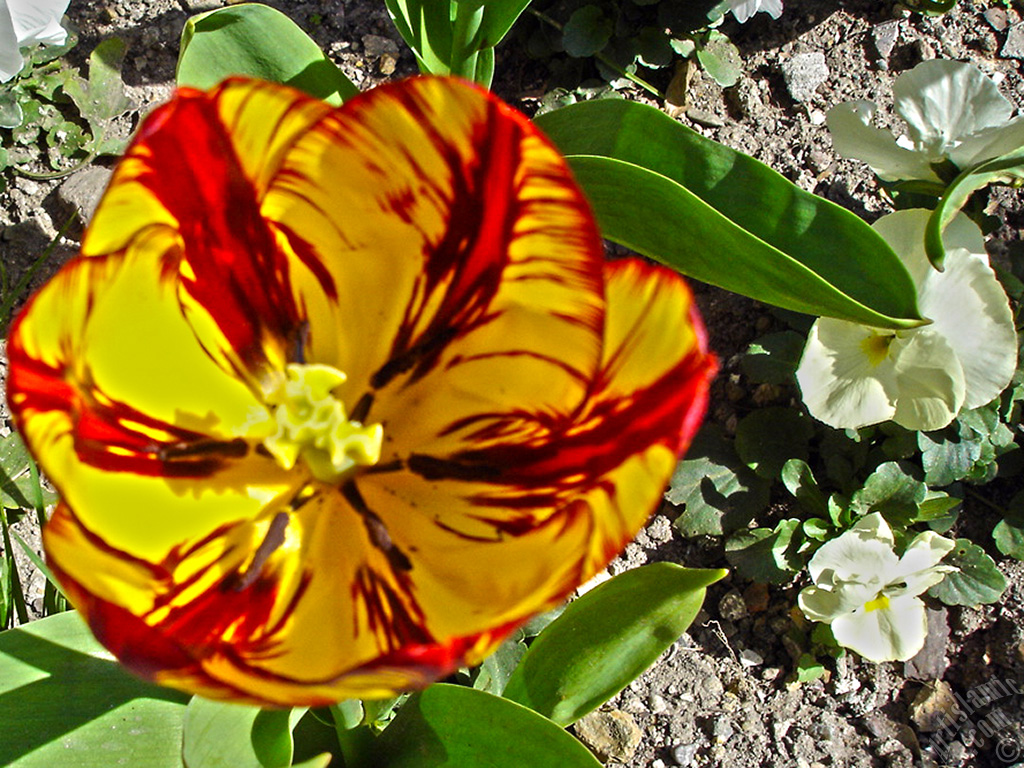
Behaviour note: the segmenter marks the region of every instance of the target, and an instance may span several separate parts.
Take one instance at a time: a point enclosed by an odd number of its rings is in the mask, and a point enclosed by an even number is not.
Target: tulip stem
[[[361,700],[352,699],[343,701],[331,706],[330,710],[334,718],[336,732],[344,768],[353,768],[369,765],[373,750],[374,735],[370,727],[364,724],[364,714]]]
[[[451,57],[449,64],[451,74],[459,76],[475,81],[479,51],[475,43],[483,18],[484,6],[465,2],[456,2],[453,30]]]

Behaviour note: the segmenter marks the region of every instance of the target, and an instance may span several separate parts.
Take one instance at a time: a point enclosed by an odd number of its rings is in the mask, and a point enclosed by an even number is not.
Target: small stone
[[[712,731],[712,736],[717,744],[724,744],[734,734],[735,730],[729,720],[724,718],[720,718],[715,721]]]
[[[78,215],[79,219],[83,226],[89,222],[108,183],[112,174],[112,170],[98,166],[90,166],[71,175],[60,186],[57,193],[58,198],[63,205]]]
[[[712,128],[718,128],[722,127],[727,123],[724,119],[711,112],[693,107],[688,107],[685,112],[686,117],[691,121],[702,126]]]
[[[651,762],[649,768],[666,768],[664,761],[659,758]]]
[[[1001,32],[1006,30],[1009,23],[1007,13],[1004,8],[992,7],[987,9],[983,12],[983,16],[987,23],[997,32]]]
[[[748,614],[746,603],[738,591],[734,589],[726,593],[720,600],[718,606],[720,616],[724,619],[735,622],[746,618]]]
[[[577,736],[598,758],[605,761],[612,760],[622,763],[629,763],[642,739],[642,733],[631,715],[618,710],[592,712],[579,720],[573,726]]]
[[[905,676],[909,678],[924,681],[941,679],[949,664],[945,652],[949,642],[950,631],[947,619],[948,613],[945,608],[927,608],[927,633],[924,645],[919,653],[905,663],[904,670]]]
[[[1024,22],[1022,22],[1010,27],[1005,43],[1000,53],[1002,57],[1007,58],[1024,59]]]
[[[781,70],[787,89],[794,101],[799,102],[807,101],[813,98],[819,86],[827,80],[829,72],[823,52],[818,51],[807,53],[797,54],[787,61],[782,63]]]
[[[743,598],[747,611],[751,614],[762,612],[768,608],[769,602],[769,591],[767,585],[762,583],[752,583],[743,593]]]
[[[664,698],[658,694],[652,693],[648,699],[648,707],[653,714],[663,714],[669,711],[669,708]]]
[[[817,126],[825,124],[827,117],[826,113],[818,109],[813,109],[808,114],[808,118],[811,124]]]
[[[762,665],[764,661],[763,657],[758,653],[750,649],[743,649],[739,655],[739,659],[742,666],[749,668]]]
[[[892,20],[876,25],[872,28],[872,37],[876,50],[881,58],[886,61],[890,56],[898,39],[900,22],[896,20]]]
[[[678,745],[673,748],[673,758],[677,766],[685,767],[691,765],[696,755],[698,747],[697,743],[690,743],[688,744],[682,744]]]
[[[376,35],[369,34],[362,37],[364,54],[369,58],[378,60],[378,64],[381,74],[388,75],[392,74],[396,68],[400,53],[397,43],[389,38]]]
[[[944,727],[950,722],[955,722],[955,713],[957,709],[957,703],[951,688],[945,681],[937,680],[924,686],[919,692],[910,706],[909,711],[910,718],[921,732],[929,733],[937,731]]]

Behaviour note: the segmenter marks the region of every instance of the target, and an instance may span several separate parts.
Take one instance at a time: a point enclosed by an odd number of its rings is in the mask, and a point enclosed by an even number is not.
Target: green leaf
[[[754,383],[782,384],[792,382],[802,354],[805,343],[805,337],[793,331],[783,331],[762,336],[750,344],[740,362],[743,371]]]
[[[964,538],[956,539],[956,547],[944,558],[943,563],[957,567],[958,571],[948,573],[943,581],[929,589],[928,594],[949,605],[959,605],[972,606],[997,602],[1006,588],[1006,580],[991,557],[979,546]]]
[[[0,128],[11,129],[17,128],[21,126],[24,120],[24,112],[16,94],[9,91],[0,91]]]
[[[182,34],[176,77],[178,85],[208,90],[228,76],[242,75],[289,85],[335,105],[357,94],[358,89],[293,21],[277,10],[260,4],[248,3],[218,9],[194,16],[187,21]]]
[[[107,768],[121,764],[151,768],[181,768],[182,718],[188,696],[141,681],[128,673],[97,643],[76,612],[66,612],[0,634],[0,712],[0,764],[28,768],[52,768],[59,765],[80,768]]]
[[[864,483],[863,487],[853,494],[851,507],[859,516],[874,511],[880,511],[887,519],[900,521],[904,524],[917,517],[919,505],[925,500],[927,493],[927,486],[911,476],[903,466],[897,462],[885,462],[877,467]]]
[[[791,548],[794,534],[800,525],[800,520],[782,520],[776,529],[760,528],[737,531],[727,539],[725,546],[726,557],[740,575],[758,582],[780,584],[789,581],[801,564],[793,560]]]
[[[581,743],[548,719],[512,701],[466,687],[443,684],[436,684],[409,698],[377,740],[372,765],[379,768],[580,768],[600,768],[600,764]]]
[[[17,432],[12,432],[0,439],[0,503],[3,507],[11,509],[33,509],[33,498],[35,491],[35,483],[30,473],[31,457]],[[55,503],[57,496],[53,492],[43,489],[43,506]]]
[[[736,450],[741,459],[760,476],[766,479],[774,479],[779,477],[786,462],[792,459],[807,461],[809,457],[809,442],[814,430],[810,419],[800,411],[784,407],[772,407],[755,410],[739,421],[736,432]]]
[[[108,38],[99,44],[90,55],[88,81],[84,81],[79,78],[69,78],[63,88],[75,103],[83,117],[93,126],[104,124],[123,114],[130,109],[132,105],[126,94],[124,84],[121,78],[121,68],[126,50],[126,43],[118,38]]]
[[[278,710],[264,710],[257,707],[192,697],[184,714],[182,752],[186,768],[281,768],[291,765],[294,748],[291,731],[305,713],[306,709]]]
[[[706,43],[697,47],[696,54],[698,61],[707,73],[722,87],[731,87],[738,82],[743,73],[742,60],[740,52],[725,35],[712,30]]]
[[[1024,526],[1015,524],[1005,518],[994,526],[992,534],[997,549],[1003,554],[1019,560],[1024,560]]]
[[[832,203],[803,191],[758,161],[705,138],[652,107],[624,100],[603,100],[572,105],[537,117],[536,122],[564,153],[594,208],[604,236],[699,279],[768,303],[809,314],[831,316],[880,327],[903,328],[921,325],[914,284],[899,258],[877,233],[853,214]]]
[[[982,456],[982,445],[980,440],[968,438],[956,433],[955,427],[944,430],[931,432],[919,432],[917,438],[923,467],[925,471],[925,482],[933,486],[942,487],[967,477],[969,473]]]
[[[611,38],[614,28],[613,21],[605,16],[601,8],[594,5],[586,5],[573,12],[563,28],[563,44],[567,54],[579,58],[592,56],[605,48]]]
[[[388,11],[400,34],[416,55],[421,71],[425,73],[440,75],[449,74],[452,55],[453,39],[453,11],[452,4],[443,0],[385,0]]]
[[[563,726],[571,724],[616,694],[648,668],[689,626],[703,602],[706,587],[725,576],[725,570],[688,569],[671,563],[659,562],[622,573],[596,587],[568,605],[564,613],[543,631],[532,644],[506,686],[504,696],[536,711]]]
[[[958,175],[946,190],[928,221],[925,233],[925,245],[928,256],[934,266],[942,271],[945,257],[945,249],[942,236],[945,229],[975,191],[995,182],[1009,183],[1016,180],[1024,180],[1024,148],[1019,148],[1011,152],[964,171]]]
[[[523,640],[523,635],[519,631],[499,646],[497,650],[482,662],[472,687],[497,695],[501,695],[511,675],[527,651],[527,647]]]
[[[695,437],[684,459],[677,464],[665,495],[669,502],[683,508],[674,525],[684,537],[703,535],[722,535],[744,527],[760,512],[767,507],[769,496],[769,483],[758,476],[739,460],[731,441],[727,439],[721,429],[713,425],[705,425]]]
[[[797,661],[796,670],[796,678],[798,682],[809,682],[821,678],[825,672],[825,668],[815,657],[807,653],[803,653]]]
[[[780,474],[782,482],[791,495],[796,499],[802,508],[815,515],[828,516],[828,507],[826,498],[820,489],[809,466],[805,461],[798,459],[789,459],[783,466]]]

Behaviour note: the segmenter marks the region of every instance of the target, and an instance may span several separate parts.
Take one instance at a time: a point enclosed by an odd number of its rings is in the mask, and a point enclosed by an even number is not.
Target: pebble
[[[1024,22],[1022,22],[1010,27],[1005,43],[1000,53],[1002,57],[1007,58],[1024,59]]]
[[[872,29],[872,37],[876,51],[882,60],[888,60],[895,46],[899,33],[900,22],[897,20],[890,20],[874,26]]]
[[[925,681],[941,679],[949,664],[946,652],[949,642],[950,631],[948,623],[948,611],[944,608],[927,608],[927,633],[924,645],[919,653],[904,664],[904,672],[908,678]]]
[[[663,714],[669,711],[669,708],[664,698],[658,694],[652,693],[648,699],[648,707],[653,714]]]
[[[729,591],[720,599],[718,607],[720,616],[729,621],[739,621],[747,617],[748,611],[745,601],[739,592],[735,589]]]
[[[743,649],[739,655],[739,659],[742,666],[748,668],[759,666],[764,662],[763,657],[755,651],[750,649]]]
[[[63,181],[58,189],[57,196],[62,204],[78,215],[80,221],[83,225],[89,222],[107,185],[112,174],[111,170],[103,167],[94,165],[76,172]]]
[[[723,744],[728,741],[735,731],[730,721],[724,718],[720,718],[715,721],[712,731],[713,738],[717,744]]]
[[[948,721],[956,721],[954,713],[957,708],[957,703],[951,688],[946,681],[938,680],[924,686],[919,692],[910,706],[909,711],[910,718],[921,732],[929,733],[937,731],[946,725]]]
[[[656,759],[650,763],[649,768],[666,768],[664,761],[660,759]]]
[[[983,12],[983,16],[987,23],[997,32],[1001,32],[1007,29],[1009,23],[1007,13],[1004,8],[992,7]]]
[[[642,733],[632,716],[619,710],[592,712],[576,722],[574,728],[577,736],[597,757],[605,761],[613,760],[623,763],[629,763],[642,739]]]
[[[673,749],[673,758],[677,766],[683,767],[691,765],[696,755],[698,747],[696,743],[676,745]]]
[[[804,102],[813,98],[819,86],[827,80],[829,72],[823,52],[818,51],[806,53],[796,54],[790,59],[782,63],[781,69],[786,88],[795,102]]]
[[[824,124],[827,118],[826,113],[818,109],[813,109],[808,114],[808,118],[812,125],[819,126]]]

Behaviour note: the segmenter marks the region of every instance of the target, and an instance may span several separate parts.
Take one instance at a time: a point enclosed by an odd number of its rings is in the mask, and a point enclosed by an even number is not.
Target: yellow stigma
[[[876,367],[885,360],[888,356],[890,346],[895,338],[895,334],[891,333],[872,333],[861,342],[861,348],[866,354],[871,365]]]
[[[864,607],[867,612],[878,610],[883,610],[888,608],[890,602],[888,596],[881,594],[876,598],[866,603]]]
[[[314,477],[324,482],[336,482],[349,470],[360,465],[372,465],[379,461],[382,443],[383,427],[379,424],[365,426],[359,422],[349,420],[344,404],[331,393],[347,379],[344,373],[328,365],[318,364],[287,364],[283,382],[267,396],[266,401],[272,409],[276,427],[275,433],[264,439],[263,444],[284,469],[293,469],[301,455]]]

